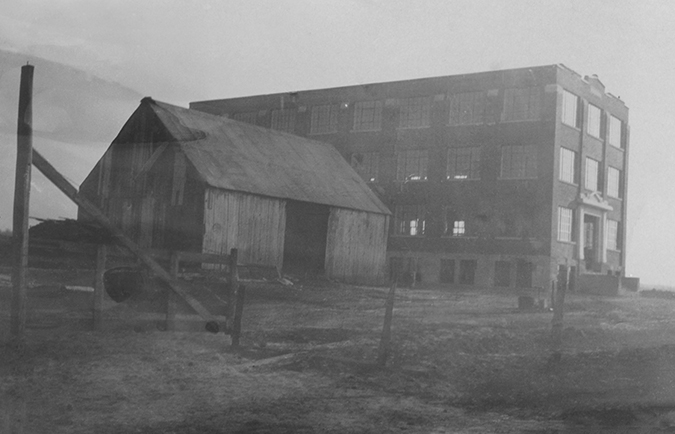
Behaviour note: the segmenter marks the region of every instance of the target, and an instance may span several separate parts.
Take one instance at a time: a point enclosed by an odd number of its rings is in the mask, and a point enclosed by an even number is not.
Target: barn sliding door
[[[327,238],[328,220],[330,211],[328,206],[288,200],[286,204],[286,221],[283,268],[285,272],[319,274],[324,272]]]

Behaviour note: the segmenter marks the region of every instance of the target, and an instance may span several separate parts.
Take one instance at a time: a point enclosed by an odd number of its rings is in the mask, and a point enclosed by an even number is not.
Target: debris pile
[[[108,230],[93,222],[83,222],[71,219],[53,220],[46,220],[40,219],[40,223],[34,226],[29,229],[29,238],[64,241],[93,244],[110,244],[113,238]]]
[[[61,220],[44,220],[29,229],[29,266],[40,268],[94,268],[96,255],[94,246],[100,244],[111,244],[113,237],[107,230],[93,223],[85,222],[69,219]]]
[[[668,299],[675,299],[675,291],[664,290],[652,289],[650,290],[643,290],[639,292],[639,295],[643,297],[657,298]]]

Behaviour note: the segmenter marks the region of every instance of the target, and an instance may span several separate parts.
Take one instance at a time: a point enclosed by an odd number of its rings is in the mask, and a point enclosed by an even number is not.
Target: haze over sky
[[[641,277],[643,282],[675,285],[675,232],[671,218],[675,213],[675,198],[669,177],[674,166],[675,81],[671,77],[675,67],[675,2],[640,0],[270,0],[106,0],[4,0],[0,12],[0,48],[39,56],[70,65],[125,85],[156,99],[185,106],[191,101],[280,92],[561,63],[584,75],[598,74],[609,92],[621,97],[630,109],[631,145],[628,193],[627,274]]]

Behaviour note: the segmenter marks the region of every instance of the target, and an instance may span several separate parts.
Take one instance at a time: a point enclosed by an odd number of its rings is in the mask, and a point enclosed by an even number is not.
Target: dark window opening
[[[392,257],[390,260],[390,279],[397,282],[401,286],[412,286],[416,282],[421,282],[422,279],[418,269],[418,262],[417,258],[405,257]]]

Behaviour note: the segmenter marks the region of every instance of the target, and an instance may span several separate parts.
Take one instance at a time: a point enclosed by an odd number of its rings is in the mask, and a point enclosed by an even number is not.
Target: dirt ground
[[[675,432],[675,320],[672,315],[675,300],[642,297],[630,292],[614,298],[569,294],[566,303],[563,356],[559,362],[551,362],[549,343],[551,311],[518,311],[516,293],[503,290],[398,289],[395,303],[391,352],[386,369],[375,366],[387,288],[358,288],[326,282],[303,283],[290,287],[269,284],[248,286],[241,349],[231,349],[228,335],[201,332],[202,323],[196,316],[181,316],[183,332],[162,332],[161,312],[150,305],[131,305],[105,300],[103,331],[91,331],[91,292],[67,289],[61,285],[89,285],[87,273],[64,276],[42,275],[31,278],[26,347],[18,352],[8,342],[10,277],[0,274],[0,414],[0,431],[23,433],[436,433],[566,433]]]

